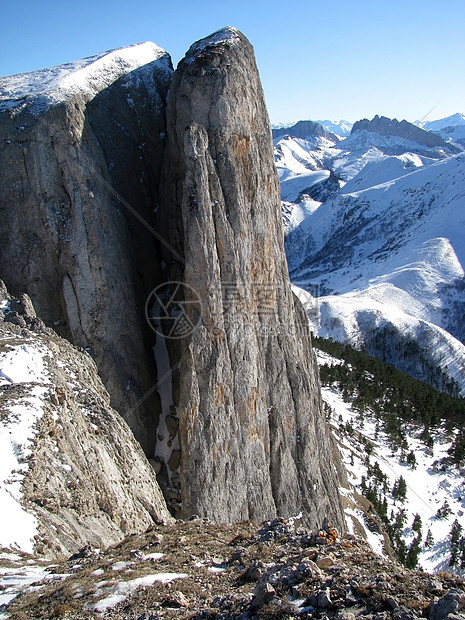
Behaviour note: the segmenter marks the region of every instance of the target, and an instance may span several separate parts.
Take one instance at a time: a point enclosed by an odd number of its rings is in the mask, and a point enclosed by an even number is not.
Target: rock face
[[[385,136],[394,136],[409,140],[430,148],[438,147],[442,147],[453,153],[458,153],[460,149],[444,141],[442,137],[432,132],[420,128],[415,125],[404,120],[400,122],[395,119],[390,119],[386,117],[376,115],[372,120],[364,119],[357,122],[352,126],[351,135],[362,130],[378,133]]]
[[[195,513],[221,522],[295,515],[302,511],[306,522],[315,525],[327,516],[339,527],[344,527],[335,468],[340,459],[332,444],[321,406],[318,372],[307,332],[307,320],[299,302],[292,295],[284,256],[279,184],[273,161],[271,132],[252,48],[243,35],[229,27],[193,45],[176,70],[168,101],[168,140],[162,179],[162,200],[159,223],[176,254],[165,251],[166,279],[184,283],[186,300],[192,302],[195,290],[202,301],[200,325],[184,340],[165,340],[174,369],[171,414],[178,418],[180,458],[165,470],[165,484],[178,499],[173,503],[177,516],[186,517]],[[192,324],[196,324],[195,304],[186,304],[186,313]]]
[[[158,200],[158,178],[163,149],[165,99],[172,73],[169,55],[153,44],[142,44],[48,70],[1,79],[0,126],[0,184],[0,261],[2,276],[12,294],[28,293],[45,323],[76,345],[90,350],[112,399],[112,405],[126,418],[147,454],[153,454],[158,406],[153,397],[134,407],[154,384],[154,367],[151,338],[144,317],[145,298],[158,280],[153,233],[140,222],[140,218],[150,221]]]
[[[0,345],[0,411],[2,426],[2,460],[0,466],[0,494],[2,498],[1,545],[7,547],[11,545],[27,551],[33,550],[48,556],[74,552],[86,545],[105,547],[118,542],[130,533],[141,533],[156,522],[170,519],[153,470],[124,420],[110,407],[109,397],[98,376],[95,364],[87,353],[78,350],[47,327],[37,318],[30,299],[24,295],[19,299],[10,298],[4,287],[0,285]],[[29,537],[25,531],[28,524]]]
[[[9,165],[0,165],[0,268],[10,291],[18,297],[24,290],[33,300],[40,318],[74,344],[91,352],[114,407],[125,418],[148,457],[152,457],[171,510],[181,518],[197,513],[218,522],[302,514],[311,527],[329,517],[337,527],[344,528],[336,471],[340,464],[322,413],[318,375],[309,339],[306,316],[291,292],[284,255],[279,186],[273,160],[271,132],[251,46],[237,30],[227,28],[193,45],[176,71],[166,103],[172,72],[169,57],[154,44],[142,44],[45,71],[0,80],[0,158]],[[51,383],[63,387],[65,397],[53,396],[64,410],[60,431],[53,430],[54,412],[44,414],[39,431],[43,443],[35,449],[27,495],[41,518],[65,533],[53,545],[70,548],[73,529],[79,542],[87,529],[107,541],[152,518],[157,487],[153,478],[130,462],[131,443],[117,457],[116,450],[128,432],[122,421],[119,428],[92,371],[80,369],[92,362],[85,356],[76,362],[84,402],[71,389],[57,368],[51,368]],[[152,289],[165,281],[181,282],[175,315],[196,328],[177,341],[151,331],[144,315],[145,300]],[[53,442],[59,437],[58,454],[73,455],[75,493],[70,495],[66,475],[54,477]],[[25,297],[15,312],[16,329],[31,327],[20,310],[29,303]],[[96,438],[78,444],[87,431],[87,423],[97,426]],[[134,479],[137,501],[120,491]],[[103,467],[106,457],[120,468],[115,476]],[[94,451],[95,465],[90,469],[84,461],[86,451]],[[75,350],[59,345],[70,363]],[[110,516],[100,534],[101,511]],[[158,307],[155,302],[147,308],[152,316]]]

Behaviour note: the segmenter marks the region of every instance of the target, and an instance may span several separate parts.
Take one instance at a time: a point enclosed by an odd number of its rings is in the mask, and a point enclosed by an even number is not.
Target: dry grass
[[[329,587],[337,609],[343,607],[348,584],[366,607],[374,612],[389,611],[388,599],[394,596],[399,603],[421,614],[435,595],[430,586],[431,576],[417,571],[409,571],[399,564],[375,555],[364,541],[350,536],[331,545],[301,546],[299,536],[281,534],[266,543],[257,534],[257,525],[249,522],[220,527],[200,520],[153,527],[143,535],[129,537],[100,555],[92,554],[82,559],[64,562],[53,568],[56,574],[72,573],[60,581],[45,581],[38,588],[18,596],[8,610],[13,620],[64,618],[83,620],[90,618],[106,618],[136,620],[144,613],[165,619],[192,619],[200,617],[205,620],[216,617],[220,605],[222,617],[235,617],[249,607],[254,589],[270,564],[278,569],[297,566],[304,558],[316,561],[330,553],[335,564],[318,574],[301,579],[295,592],[304,599],[314,596],[323,587]],[[117,605],[102,613],[95,612],[90,606],[108,595],[117,583],[136,579],[156,572],[186,573],[187,577],[164,585],[158,582],[149,587],[140,587]],[[254,612],[256,618],[270,619],[295,616],[295,610],[290,609],[289,597],[293,588],[285,580],[274,585],[277,596]],[[444,572],[435,577],[444,592],[453,587],[464,587],[464,581]],[[153,562],[142,557],[155,552],[166,554]],[[122,570],[116,571],[112,568],[117,562],[125,563]],[[221,572],[210,572],[210,568],[222,568]]]

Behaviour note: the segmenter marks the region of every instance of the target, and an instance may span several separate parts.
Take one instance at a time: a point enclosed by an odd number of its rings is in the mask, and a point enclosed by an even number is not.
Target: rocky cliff
[[[252,48],[243,35],[230,27],[194,44],[176,69],[169,95],[167,112],[168,140],[162,179],[163,189],[159,225],[177,254],[165,253],[167,279],[184,283],[187,302],[196,292],[202,302],[200,323],[190,336],[176,343],[167,340],[172,365],[178,369],[173,386],[173,402],[179,426],[180,459],[167,471],[168,483],[178,491],[176,514],[184,517],[196,513],[221,522],[303,513],[307,522],[316,524],[326,516],[343,525],[335,469],[339,459],[331,443],[321,405],[318,374],[307,331],[305,313],[292,295],[284,256],[279,184],[273,161],[271,132]],[[185,306],[191,324],[197,324],[195,303]]]
[[[19,299],[11,298],[0,280],[0,410],[1,428],[0,495],[2,502],[0,545],[51,556],[74,552],[86,545],[104,547],[118,542],[129,534],[142,532],[155,523],[170,519],[153,470],[123,419],[109,406],[109,397],[98,376],[95,364],[87,353],[78,350],[65,340],[59,337],[37,317],[30,299],[25,294]]]
[[[88,349],[95,359],[114,406],[127,420],[147,454],[154,453],[157,403],[153,396],[134,408],[152,386],[155,373],[151,343],[143,311],[145,299],[157,280],[157,266],[152,233],[140,220],[150,221],[158,200],[158,177],[163,148],[165,98],[172,72],[169,56],[156,45],[148,43],[106,53],[79,62],[29,74],[0,79],[0,214],[2,221],[0,233],[0,262],[2,276],[12,294],[28,293],[45,323],[78,346]]]
[[[0,157],[10,165],[0,165],[0,212],[2,216],[0,270],[13,294],[29,293],[45,323],[93,356],[113,405],[126,420],[156,469],[171,511],[183,518],[196,513],[221,522],[302,514],[312,527],[328,516],[341,529],[344,525],[337,488],[340,459],[332,444],[321,405],[320,388],[304,312],[291,293],[284,254],[279,185],[273,161],[271,132],[251,45],[240,32],[229,27],[193,45],[173,75],[168,56],[153,43],[136,46],[44,71],[0,80]],[[51,503],[59,516],[68,509],[59,486],[50,485]],[[71,425],[63,431],[63,445],[75,442]],[[104,427],[107,407],[99,404],[95,412]],[[168,281],[175,282],[156,295],[149,296],[151,290]],[[106,438],[115,451],[122,438],[117,434]],[[153,477],[140,473],[141,485],[155,484]],[[43,462],[53,447],[45,442]],[[109,512],[116,520],[114,504],[110,501]],[[128,481],[134,475],[126,462]],[[179,331],[171,332],[173,318]]]
[[[441,137],[433,132],[427,131],[405,120],[399,121],[382,116],[376,115],[372,120],[364,119],[356,122],[353,126],[351,131],[351,135],[364,130],[377,133],[384,136],[395,136],[403,139],[413,141],[419,144],[431,148],[438,147],[445,148],[448,152],[457,153],[461,150],[448,143]]]

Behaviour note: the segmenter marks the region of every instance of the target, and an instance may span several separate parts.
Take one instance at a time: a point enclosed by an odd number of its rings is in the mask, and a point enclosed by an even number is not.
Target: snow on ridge
[[[431,121],[416,121],[414,124],[426,130],[430,131],[437,132],[447,127],[462,125],[465,125],[465,115],[461,113],[457,113],[444,118]]]
[[[48,103],[56,103],[66,99],[74,94],[79,94],[89,99],[127,73],[145,65],[161,59],[166,55],[165,51],[154,43],[146,42],[126,47],[108,51],[83,59],[57,66],[26,73],[0,78],[0,107],[13,107],[20,104],[26,97],[43,96]]]
[[[216,31],[210,35],[192,44],[186,53],[184,60],[189,63],[193,61],[198,54],[210,47],[215,47],[225,43],[237,43],[241,41],[241,34],[239,30],[231,26],[227,26]]]

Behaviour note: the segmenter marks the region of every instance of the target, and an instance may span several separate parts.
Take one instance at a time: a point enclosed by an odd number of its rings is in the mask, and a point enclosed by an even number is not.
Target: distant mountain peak
[[[444,118],[431,121],[427,120],[419,121],[415,121],[414,124],[420,127],[429,131],[438,131],[446,127],[450,127],[454,126],[465,125],[465,115],[461,113],[456,113]]]
[[[365,130],[366,131],[379,134],[385,136],[395,136],[407,140],[412,141],[430,148],[438,147],[442,147],[450,149],[450,145],[442,138],[436,134],[425,130],[405,120],[400,121],[383,116],[376,115],[371,121],[367,119],[363,119],[355,123],[352,128],[351,135]]]
[[[277,138],[286,135],[298,138],[320,137],[325,138],[334,143],[338,142],[340,138],[331,132],[325,130],[321,124],[317,122],[309,120],[302,120],[289,127],[276,128],[272,130],[273,138]]]
[[[325,130],[341,137],[345,137],[349,135],[351,131],[353,124],[348,121],[344,120],[335,121],[333,120],[317,120],[316,122],[323,126]]]

